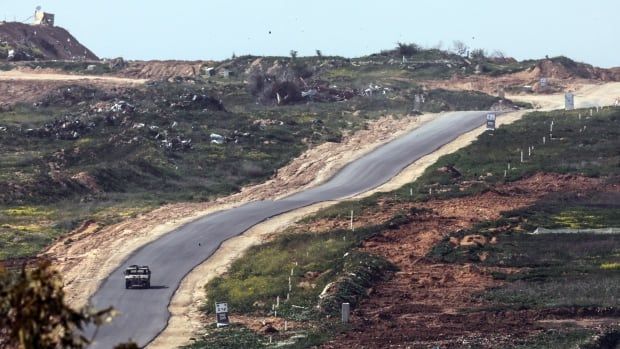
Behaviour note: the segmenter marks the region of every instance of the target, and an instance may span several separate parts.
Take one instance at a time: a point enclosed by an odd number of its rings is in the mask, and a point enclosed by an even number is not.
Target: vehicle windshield
[[[144,269],[129,269],[125,271],[125,274],[132,275],[142,275],[149,274],[148,270]]]

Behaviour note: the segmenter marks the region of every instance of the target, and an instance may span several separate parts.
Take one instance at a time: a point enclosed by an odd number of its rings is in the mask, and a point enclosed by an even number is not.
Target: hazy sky
[[[620,22],[620,0],[562,0],[558,1],[530,0],[505,1],[497,0],[433,0],[429,1],[363,0],[354,1],[336,0],[254,0],[205,0],[201,1],[179,0],[105,0],[0,0],[0,20],[23,20],[30,16],[37,5],[56,15],[56,24],[67,29],[80,41],[101,57],[123,57],[130,59],[223,59],[235,54],[274,55],[288,55],[292,48],[302,55],[313,55],[318,48],[326,55],[359,56],[394,47],[396,42],[412,42],[431,47],[443,44],[443,48],[451,48],[453,40],[460,40],[474,48],[483,48],[490,52],[499,50],[518,59],[563,55],[603,67],[620,66]]]

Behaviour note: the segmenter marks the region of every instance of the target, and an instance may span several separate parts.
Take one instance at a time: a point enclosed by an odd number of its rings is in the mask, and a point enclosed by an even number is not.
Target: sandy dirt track
[[[141,85],[148,81],[147,79],[137,79],[106,76],[84,75],[56,74],[57,73],[42,73],[30,72],[15,70],[9,71],[0,71],[0,81],[62,81],[66,82],[77,81],[85,81],[98,82],[128,85]]]

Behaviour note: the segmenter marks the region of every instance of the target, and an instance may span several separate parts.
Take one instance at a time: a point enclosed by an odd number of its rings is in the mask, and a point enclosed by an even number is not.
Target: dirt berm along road
[[[319,202],[346,198],[372,189],[386,182],[409,164],[441,147],[459,136],[484,124],[486,112],[449,112],[403,136],[378,148],[365,156],[349,164],[324,184],[281,199],[251,202],[235,208],[214,213],[187,224],[138,249],[118,268],[111,273],[91,299],[91,304],[97,308],[112,306],[120,313],[111,323],[100,328],[90,348],[110,348],[120,342],[132,340],[142,347],[155,338],[166,326],[169,316],[168,304],[184,276],[214,253],[223,241],[240,234],[257,224],[279,214]],[[125,289],[123,270],[131,264],[147,265],[152,269],[151,289]],[[92,335],[94,329],[89,328],[87,334]]]

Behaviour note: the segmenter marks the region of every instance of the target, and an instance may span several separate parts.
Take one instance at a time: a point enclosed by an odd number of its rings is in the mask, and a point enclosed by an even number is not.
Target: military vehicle
[[[146,288],[150,288],[150,282],[151,272],[148,266],[129,265],[124,272],[125,278],[125,288],[127,289],[135,287]]]

